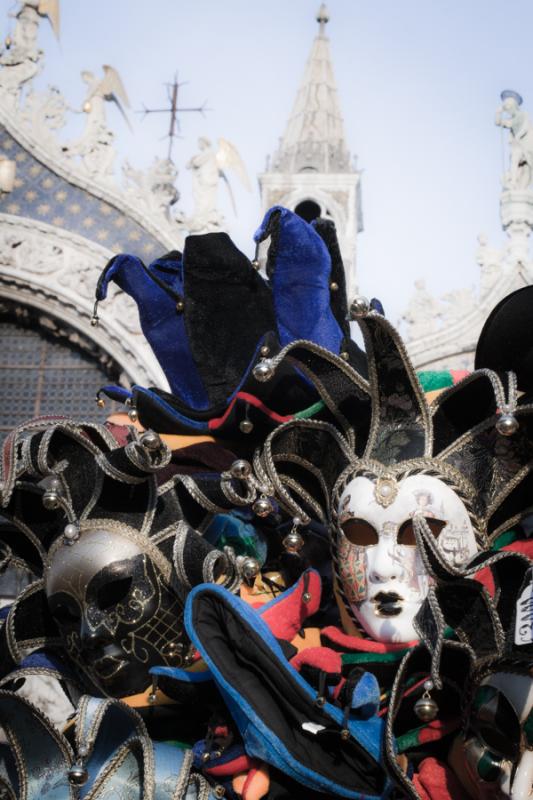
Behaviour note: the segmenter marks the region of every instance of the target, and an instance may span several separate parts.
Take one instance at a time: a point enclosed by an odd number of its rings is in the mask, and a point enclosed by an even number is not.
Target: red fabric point
[[[420,796],[421,800],[469,800],[469,796],[462,786],[459,780],[447,765],[432,757],[423,760],[420,765],[418,773],[414,775],[413,780],[416,789]]]
[[[303,665],[308,665],[329,673],[342,673],[342,659],[340,653],[334,651],[326,647],[311,647],[300,652],[293,657],[290,662],[293,667],[299,671]]]
[[[255,760],[246,755],[243,755],[225,763],[210,767],[206,766],[202,767],[203,771],[214,777],[222,777],[231,776],[240,772],[248,771],[250,769],[256,764]]]
[[[454,385],[458,383],[462,380],[467,377],[471,374],[468,370],[450,370],[450,374],[453,380]]]
[[[303,575],[289,594],[261,613],[263,619],[269,627],[274,636],[279,639],[283,639],[290,642],[301,629],[305,619],[317,612],[320,605],[321,591],[321,580],[317,572],[311,570]],[[311,596],[306,603],[302,597],[306,591]],[[306,574],[308,575],[307,586],[304,579]]]

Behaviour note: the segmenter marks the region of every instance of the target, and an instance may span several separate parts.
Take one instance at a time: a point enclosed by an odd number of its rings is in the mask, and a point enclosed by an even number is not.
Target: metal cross
[[[168,157],[170,161],[172,157],[172,149],[174,140],[178,135],[180,128],[178,114],[186,112],[199,112],[203,114],[207,110],[211,110],[206,108],[206,101],[199,107],[179,107],[178,102],[178,90],[188,82],[178,83],[177,73],[172,84],[166,84],[168,92],[169,107],[156,109],[152,109],[144,107],[142,111],[138,112],[144,115],[152,113],[165,113],[170,114],[170,122],[168,135],[169,141]]]

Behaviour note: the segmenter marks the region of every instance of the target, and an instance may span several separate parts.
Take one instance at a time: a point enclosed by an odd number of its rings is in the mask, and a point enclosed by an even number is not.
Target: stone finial
[[[326,5],[322,3],[317,13],[316,20],[318,22],[320,27],[319,31],[319,35],[324,35],[325,31],[325,26],[329,21],[330,17]]]

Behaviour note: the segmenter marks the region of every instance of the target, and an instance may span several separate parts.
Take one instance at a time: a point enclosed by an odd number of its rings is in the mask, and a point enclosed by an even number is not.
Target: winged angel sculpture
[[[38,47],[37,41],[40,19],[47,17],[56,36],[59,39],[60,16],[59,0],[19,0],[19,7],[11,15],[16,21],[12,35],[7,36],[5,42],[5,48],[0,55],[0,64],[11,69],[2,71],[0,84],[16,99],[23,84],[30,80],[39,72],[42,52]]]
[[[251,187],[245,166],[235,146],[221,137],[218,142],[218,149],[215,150],[210,140],[205,137],[200,137],[198,141],[199,152],[190,159],[186,166],[192,172],[192,190],[194,202],[194,208],[193,213],[187,222],[190,232],[208,231],[220,228],[223,221],[222,215],[218,209],[218,186],[220,179],[224,181],[228,189],[231,205],[236,214],[236,208],[235,201],[227,175],[227,170],[232,170],[244,187],[250,192]]]
[[[105,177],[112,174],[115,152],[112,146],[114,135],[107,124],[105,102],[114,102],[129,125],[125,111],[129,106],[129,101],[122,81],[116,69],[108,65],[103,65],[104,78],[100,78],[89,71],[83,71],[81,75],[88,88],[82,109],[87,116],[86,123],[81,137],[64,147],[64,152],[70,156],[79,156],[87,171],[94,177]]]

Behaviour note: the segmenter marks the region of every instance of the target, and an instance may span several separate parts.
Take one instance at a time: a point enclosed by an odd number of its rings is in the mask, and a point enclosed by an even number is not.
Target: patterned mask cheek
[[[350,603],[360,603],[367,597],[367,573],[368,569],[367,552],[367,548],[350,544],[345,537],[341,537],[338,550],[339,558],[339,575],[347,598]]]

